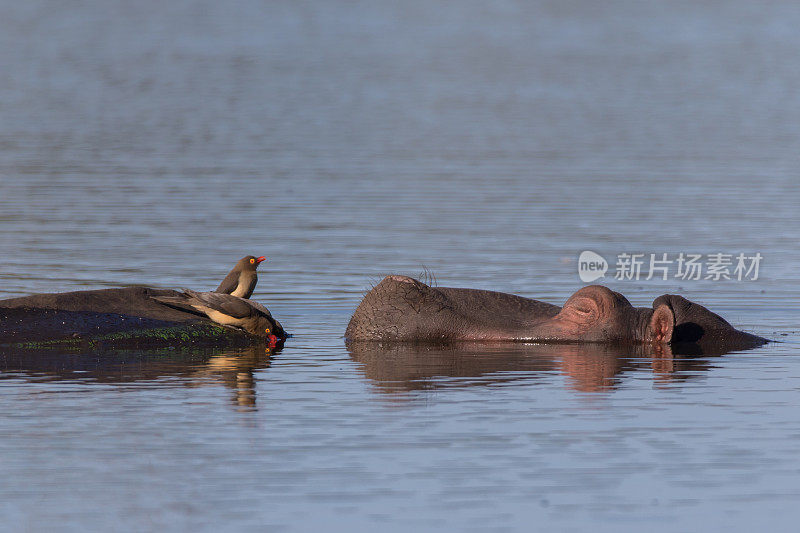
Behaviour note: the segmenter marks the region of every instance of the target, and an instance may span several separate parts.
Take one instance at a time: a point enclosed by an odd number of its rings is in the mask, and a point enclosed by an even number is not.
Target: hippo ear
[[[649,328],[654,342],[661,343],[670,343],[672,339],[675,323],[675,319],[672,309],[667,305],[659,305],[654,311],[649,323]]]
[[[677,326],[688,322],[696,324],[707,330],[714,329],[722,329],[726,330],[734,328],[727,321],[720,316],[712,312],[703,306],[678,295],[664,295],[657,298],[653,303],[654,309],[661,305],[669,305],[675,316]]]

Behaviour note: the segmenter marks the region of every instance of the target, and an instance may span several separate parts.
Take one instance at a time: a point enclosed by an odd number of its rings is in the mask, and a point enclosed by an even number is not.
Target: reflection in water
[[[238,407],[255,408],[256,404],[256,389],[254,371],[270,367],[271,357],[276,349],[260,347],[251,347],[243,350],[227,351],[215,355],[208,359],[205,364],[199,366],[192,372],[190,384],[198,385],[205,381],[213,383],[222,383],[234,391],[232,400]]]
[[[13,350],[7,349],[0,351],[0,380],[23,377],[32,381],[60,381],[114,383],[128,383],[176,378],[189,387],[221,383],[233,390],[233,401],[236,406],[254,408],[256,404],[255,371],[269,367],[272,355],[281,349],[268,349],[263,346],[252,346],[247,348],[232,350],[150,350],[145,352],[131,350],[66,352],[58,350]]]
[[[348,342],[348,349],[353,360],[362,364],[365,375],[383,392],[405,392],[455,386],[499,384],[521,381],[530,382],[556,373],[568,376],[571,389],[582,392],[600,392],[616,388],[625,372],[630,370],[651,368],[658,383],[688,379],[692,372],[707,371],[710,367],[707,357],[685,357],[681,354],[674,354],[670,347],[636,346],[616,346],[596,344],[556,344],[456,343],[443,345],[403,343]]]

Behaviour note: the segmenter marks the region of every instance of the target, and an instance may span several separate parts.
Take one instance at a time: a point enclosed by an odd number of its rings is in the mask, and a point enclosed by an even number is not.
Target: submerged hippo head
[[[403,276],[387,276],[366,295],[352,317],[345,334],[347,340],[414,341],[506,341],[634,343],[661,346],[678,343],[703,345],[702,351],[725,350],[750,348],[765,343],[766,339],[737,330],[724,320],[704,307],[678,296],[668,295],[657,298],[652,308],[633,307],[624,296],[600,285],[583,287],[572,295],[562,307],[509,294],[482,290],[440,287],[431,287],[417,280]]]
[[[623,342],[667,344],[671,342],[675,325],[675,317],[669,305],[659,305],[652,309],[633,307],[624,296],[605,287],[596,285],[582,288],[570,297],[558,314],[533,325],[530,334],[531,340],[598,342]]]
[[[668,294],[658,297],[653,303],[653,307],[669,307],[675,317],[675,325],[672,338],[672,344],[681,346],[694,345],[700,347],[702,353],[722,353],[733,350],[753,348],[768,343],[768,339],[738,330],[724,319],[706,308],[681,296]]]
[[[678,295],[664,295],[657,298],[651,308],[633,307],[625,297],[602,286],[588,286],[579,290],[569,298],[559,313],[552,317],[545,318],[530,328],[530,339],[540,341],[642,343],[658,345],[669,344],[680,347],[688,353],[710,353],[757,347],[766,343],[767,339],[738,330],[718,315],[704,307]]]

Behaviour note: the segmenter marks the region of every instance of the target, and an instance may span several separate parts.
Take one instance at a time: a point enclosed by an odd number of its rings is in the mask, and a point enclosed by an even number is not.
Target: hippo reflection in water
[[[501,385],[531,385],[552,380],[554,375],[562,375],[568,378],[565,384],[568,388],[581,392],[606,392],[614,390],[628,376],[650,370],[655,386],[666,386],[689,380],[709,370],[712,366],[708,354],[701,357],[688,357],[672,351],[673,346],[665,345],[659,356],[655,358],[653,346],[642,344],[624,346],[598,343],[572,344],[505,343],[464,341],[447,343],[431,343],[351,341],[346,345],[351,358],[359,364],[366,377],[374,384],[375,390],[392,395],[419,391]]]
[[[257,392],[256,374],[270,367],[272,356],[280,352],[281,347],[265,348],[262,344],[233,349],[221,349],[186,346],[179,350],[171,349],[102,349],[4,348],[0,349],[0,377],[10,377],[38,382],[42,380],[105,384],[117,383],[159,382],[168,387],[194,387],[223,385],[232,391],[231,400],[236,407],[249,410],[256,408]]]
[[[633,307],[624,296],[600,285],[583,287],[572,295],[562,307],[514,295],[484,290],[440,287],[432,287],[410,277],[393,275],[386,277],[365,296],[348,324],[345,336],[348,340],[413,341],[495,341],[639,343],[661,346],[669,344],[696,344],[703,351],[724,351],[752,348],[767,343],[766,339],[737,330],[722,318],[702,306],[676,295],[659,296],[650,308]]]

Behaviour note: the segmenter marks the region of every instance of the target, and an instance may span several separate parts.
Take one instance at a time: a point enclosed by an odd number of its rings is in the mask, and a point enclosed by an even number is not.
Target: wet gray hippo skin
[[[668,344],[695,343],[711,347],[723,343],[726,350],[759,346],[768,340],[735,329],[723,319],[702,306],[675,295],[665,295],[656,299],[652,308],[635,308],[622,295],[602,286],[586,286],[574,293],[562,307],[508,294],[482,290],[438,287],[431,287],[410,277],[393,275],[385,278],[364,297],[350,321],[345,334],[347,340],[416,341],[443,341],[464,340],[487,341],[590,342]]]

